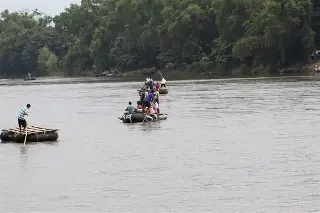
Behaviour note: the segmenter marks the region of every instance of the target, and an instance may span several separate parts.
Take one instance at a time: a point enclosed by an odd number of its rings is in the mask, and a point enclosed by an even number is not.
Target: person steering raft
[[[24,132],[27,126],[27,122],[24,117],[27,116],[28,116],[27,110],[32,106],[29,104],[27,104],[27,105],[23,107],[20,111],[18,115],[18,120],[19,130],[21,133],[21,127],[23,127],[23,130]]]

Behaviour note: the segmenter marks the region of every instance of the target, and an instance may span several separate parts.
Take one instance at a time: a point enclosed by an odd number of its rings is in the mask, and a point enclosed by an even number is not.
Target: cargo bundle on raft
[[[7,142],[24,143],[25,137],[27,133],[26,142],[50,142],[57,141],[58,137],[59,137],[58,133],[58,129],[49,129],[36,126],[28,126],[26,130],[27,131],[20,132],[19,127],[8,129],[9,130],[3,129],[0,138],[2,142]]]
[[[148,115],[140,113],[136,113],[130,114],[126,112],[121,118],[119,117],[120,121],[121,119],[123,123],[135,123],[150,122],[154,122],[162,120],[166,120],[167,118],[167,114],[152,115]]]

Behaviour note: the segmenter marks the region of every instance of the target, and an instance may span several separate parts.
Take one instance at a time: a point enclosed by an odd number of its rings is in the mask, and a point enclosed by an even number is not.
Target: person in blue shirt
[[[129,114],[133,114],[135,111],[135,107],[131,104],[133,103],[129,101],[129,105],[126,109],[127,112],[128,110]]]
[[[149,108],[151,105],[151,103],[153,100],[154,99],[153,94],[154,91],[152,89],[151,92],[147,95],[146,100],[144,104],[145,106]]]

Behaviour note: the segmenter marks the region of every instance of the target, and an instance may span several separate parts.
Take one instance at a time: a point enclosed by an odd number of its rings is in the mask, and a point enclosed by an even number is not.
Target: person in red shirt
[[[157,83],[156,86],[156,91],[158,91],[160,87],[160,83]]]

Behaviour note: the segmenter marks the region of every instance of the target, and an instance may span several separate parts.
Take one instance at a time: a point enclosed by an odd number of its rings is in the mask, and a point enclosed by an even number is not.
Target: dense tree
[[[37,62],[38,64],[38,70],[39,70],[38,74],[41,76],[47,76],[58,71],[59,69],[59,62],[58,57],[45,46],[45,47],[42,48],[39,53]]]
[[[145,68],[193,69],[197,72],[209,71],[214,68],[219,68],[219,73],[226,73],[240,66],[252,73],[258,66],[273,73],[277,68],[308,61],[310,52],[314,51],[319,41],[316,34],[320,25],[313,22],[311,26],[311,18],[315,7],[310,0],[82,0],[80,5],[72,4],[57,16],[49,17],[37,11],[29,12],[16,12],[2,11],[0,19],[0,77],[19,77],[29,72],[35,72],[39,75],[49,75],[60,71],[69,76],[90,75],[94,72],[101,72],[105,70],[114,69],[124,72]]]

